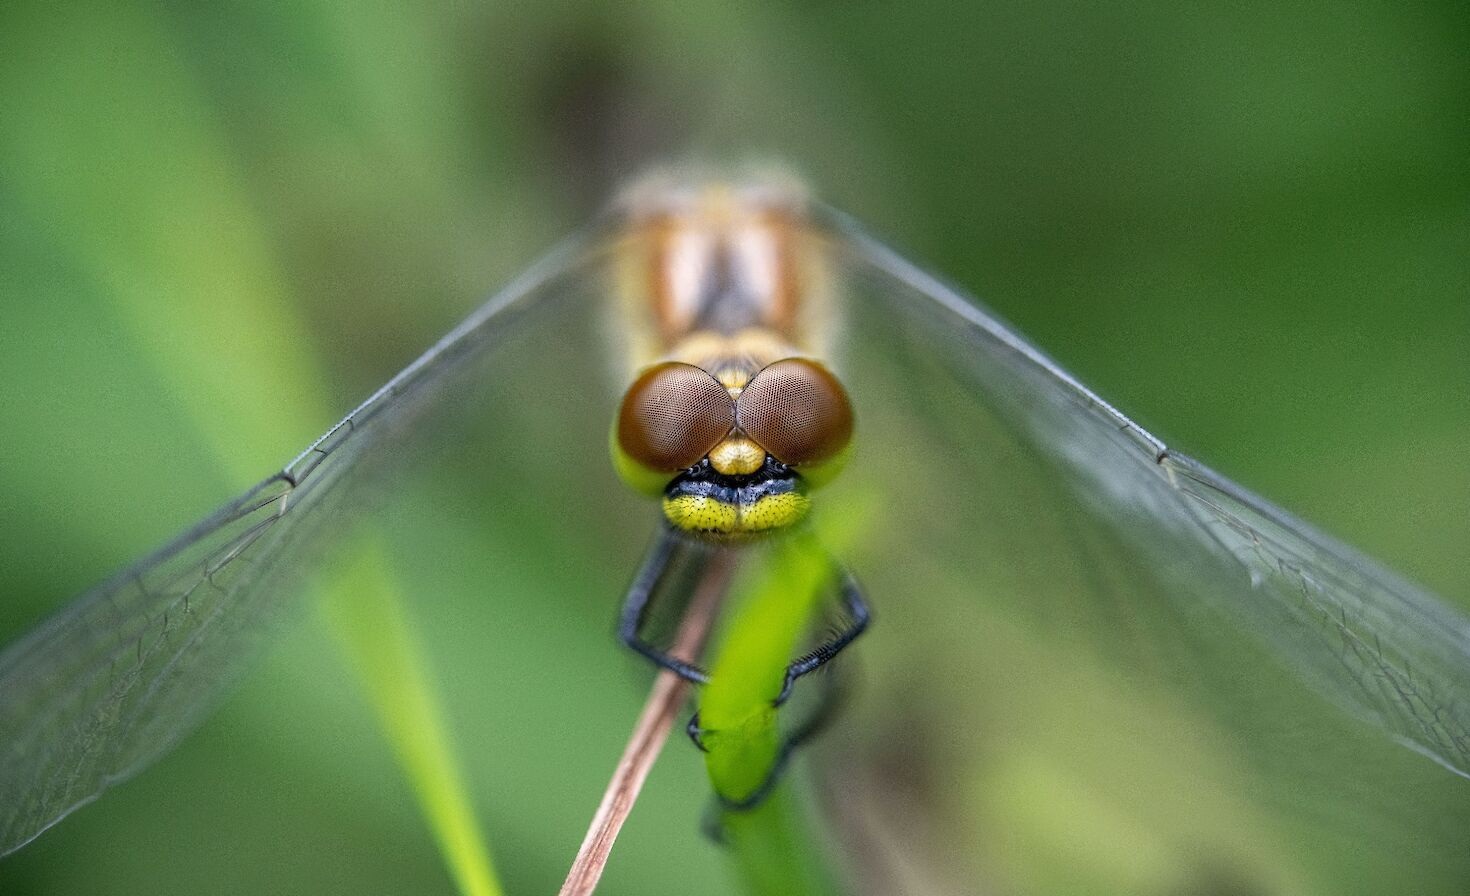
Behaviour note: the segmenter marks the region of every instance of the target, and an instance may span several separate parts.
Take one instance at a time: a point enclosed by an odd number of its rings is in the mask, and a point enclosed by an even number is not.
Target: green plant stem
[[[500,896],[504,892],[498,883],[485,838],[473,810],[434,689],[428,679],[418,642],[412,635],[399,596],[399,591],[383,558],[385,549],[371,536],[365,536],[353,552],[354,561],[324,589],[324,604],[332,629],[368,695],[399,764],[408,779],[459,891],[467,896]]]
[[[811,894],[836,894],[841,892],[811,831],[800,805],[782,783],[769,798],[753,809],[746,811],[722,811],[721,816],[724,836],[748,891],[765,896]]]
[[[780,711],[771,704],[781,688],[785,669],[811,623],[817,607],[833,578],[830,563],[809,537],[800,534],[766,547],[770,562],[761,564],[749,581],[736,590],[729,623],[711,667],[711,680],[703,692],[700,709],[708,773],[717,795],[732,804],[746,800],[768,781],[781,757]],[[780,783],[761,804],[746,810],[723,808],[720,813],[721,830],[751,893],[790,896],[837,893],[838,888],[799,808],[785,785]]]

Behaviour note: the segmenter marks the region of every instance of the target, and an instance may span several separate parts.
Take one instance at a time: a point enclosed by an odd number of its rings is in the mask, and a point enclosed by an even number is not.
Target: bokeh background
[[[1155,433],[1462,605],[1469,605],[1470,257],[1470,22],[1458,6],[1288,2],[1201,9],[1176,5],[749,3],[570,4],[7,4],[0,14],[0,598],[0,638],[5,640],[277,467],[651,161],[779,159],[804,174],[819,193],[983,298],[1083,380]],[[307,611],[214,719],[167,760],[0,864],[0,893],[448,892],[452,884],[322,617]],[[443,485],[384,523],[492,845],[510,892],[544,892],[559,882],[641,700],[642,669],[614,648],[607,624],[628,572],[605,562],[642,538],[566,513],[487,524],[471,489]],[[696,830],[705,786],[695,753],[678,743],[665,754],[616,854],[607,893],[734,892],[721,856]],[[529,584],[520,600],[485,604],[475,583],[517,561]],[[1467,882],[1428,872],[1417,884],[1457,893]]]

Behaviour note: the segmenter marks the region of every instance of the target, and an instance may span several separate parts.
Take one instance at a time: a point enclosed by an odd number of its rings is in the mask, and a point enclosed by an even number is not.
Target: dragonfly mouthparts
[[[720,473],[705,459],[675,478],[666,489],[663,501],[664,514],[674,526],[692,534],[721,538],[759,535],[786,528],[801,520],[810,506],[800,475],[788,466],[768,456],[761,469],[749,474],[728,475]]]

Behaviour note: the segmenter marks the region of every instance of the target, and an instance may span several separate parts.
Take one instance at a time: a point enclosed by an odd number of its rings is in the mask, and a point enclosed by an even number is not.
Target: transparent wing
[[[957,833],[1016,826],[1006,813],[977,822],[978,807],[1024,777],[1015,768],[1047,765],[1047,787],[1076,775],[1091,796],[1158,822],[1161,838],[1183,837],[1176,812],[1203,820],[1211,779],[1238,817],[1225,833],[1200,831],[1191,856],[1249,866],[1240,855],[1301,846],[1294,860],[1311,865],[1326,849],[1282,837],[1246,842],[1253,822],[1353,829],[1342,841],[1389,864],[1470,870],[1453,845],[1470,805],[1470,670],[1470,623],[1461,613],[1150,436],[976,303],[899,256],[836,213],[828,215],[847,313],[841,370],[856,404],[859,428],[853,462],[826,500],[828,512],[874,507],[872,535],[851,559],[875,606],[879,625],[861,654],[877,668],[861,729],[866,746],[850,760],[848,774],[869,777],[870,789],[833,781],[868,847],[887,838],[903,845],[897,866],[912,868]],[[875,885],[871,892],[924,890],[915,880]],[[968,778],[980,780],[964,808],[956,804]]]
[[[1216,565],[1221,557],[1233,558],[1243,574],[1223,607],[1239,624],[1275,641],[1283,657],[1341,707],[1383,726],[1391,735],[1461,775],[1470,778],[1470,621],[1435,597],[1186,456],[1167,447],[1086,388],[987,311],[849,225],[859,275],[892,278],[900,289],[882,290],[891,301],[924,303],[906,313],[937,315],[933,325],[955,327],[976,353],[970,370],[992,388],[1004,377],[1007,387],[995,397],[1029,431],[1038,450],[1049,452],[1087,487],[1079,490],[1104,511],[1126,518],[1146,514],[1171,531],[1171,563],[1181,563],[1180,548]]]
[[[381,476],[419,440],[418,425],[427,413],[474,414],[478,406],[445,407],[491,351],[526,328],[526,317],[552,315],[587,291],[598,244],[592,232],[569,239],[490,300],[331,429],[291,463],[158,552],[81,597],[0,654],[0,856],[19,847],[76,808],[150,764],[198,724],[249,659],[276,613],[301,594],[300,580],[333,532],[346,502],[364,497],[360,483],[370,472]]]

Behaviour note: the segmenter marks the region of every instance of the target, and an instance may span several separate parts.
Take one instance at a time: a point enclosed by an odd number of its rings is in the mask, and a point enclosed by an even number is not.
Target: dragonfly
[[[725,544],[746,542],[784,533],[804,523],[816,490],[838,476],[849,455],[854,427],[853,408],[843,385],[819,358],[831,351],[820,344],[825,260],[804,229],[801,192],[792,186],[681,187],[660,183],[631,190],[626,218],[631,237],[623,259],[628,331],[654,335],[618,410],[611,446],[616,469],[628,486],[660,501],[665,518],[664,530],[628,594],[620,616],[619,635],[630,648],[694,684],[708,683],[709,672],[646,641],[640,633],[651,599],[682,548],[697,540]],[[772,704],[784,705],[797,679],[820,669],[866,630],[871,613],[857,583],[844,571],[838,575],[845,617],[832,636],[789,664]],[[701,746],[697,718],[688,729]]]
[[[301,581],[326,540],[443,424],[490,407],[507,415],[528,401],[557,411],[557,464],[577,481],[574,520],[608,525],[614,477],[660,502],[655,543],[620,615],[623,639],[650,659],[699,682],[704,671],[671,658],[639,635],[643,599],[672,554],[702,542],[777,539],[789,530],[857,520],[860,533],[834,562],[854,571],[844,593],[851,623],[788,669],[788,684],[852,644],[866,617],[865,592],[885,599],[884,635],[864,639],[871,691],[843,728],[868,734],[827,766],[877,781],[886,749],[906,751],[905,763],[952,769],[959,760],[934,749],[947,711],[988,694],[984,645],[1008,631],[1040,632],[1076,665],[1109,668],[1127,694],[1167,694],[1193,708],[1230,751],[1279,775],[1310,765],[1315,747],[1268,723],[1282,693],[1292,706],[1319,706],[1369,779],[1384,765],[1470,798],[1470,622],[1454,608],[1145,432],[964,291],[915,264],[784,176],[752,175],[718,181],[676,174],[646,178],[591,225],[554,247],[283,468],[162,548],[67,605],[0,655],[0,854],[19,849],[74,810],[150,765],[199,725],[247,665],[273,621],[305,594]],[[919,839],[910,806],[943,802],[914,790],[881,795],[892,780],[869,789],[836,787],[864,816],[862,838]],[[505,452],[545,453],[548,445],[531,438]]]

